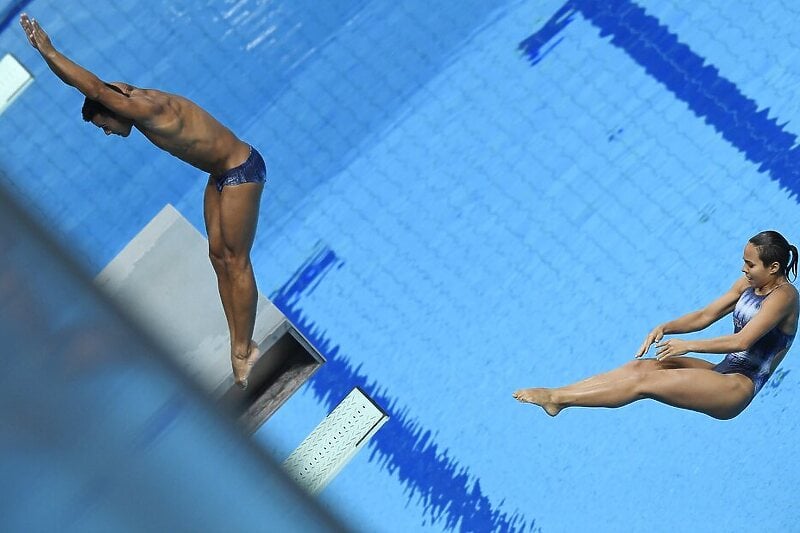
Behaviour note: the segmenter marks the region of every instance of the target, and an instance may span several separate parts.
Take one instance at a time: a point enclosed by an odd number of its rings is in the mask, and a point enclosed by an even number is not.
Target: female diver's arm
[[[657,326],[648,334],[635,357],[642,357],[653,343],[661,341],[665,334],[674,334],[695,332],[704,329],[726,315],[733,311],[737,301],[748,285],[746,278],[740,277],[727,292],[702,309],[689,313],[678,318]]]
[[[671,339],[658,344],[657,358],[662,359],[666,357],[682,355],[689,352],[702,353],[714,353],[721,354],[748,350],[762,337],[768,332],[779,325],[792,311],[797,305],[797,293],[791,286],[783,290],[775,290],[769,297],[764,300],[758,313],[737,333],[704,340],[689,340]]]
[[[710,303],[704,308],[663,324],[662,327],[665,334],[673,334],[688,333],[702,330],[709,326],[724,316],[732,312],[739,298],[749,284],[743,275],[731,287],[725,294]]]

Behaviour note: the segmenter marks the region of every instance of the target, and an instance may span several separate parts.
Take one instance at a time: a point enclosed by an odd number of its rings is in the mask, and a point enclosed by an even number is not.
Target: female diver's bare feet
[[[564,408],[554,401],[550,389],[544,388],[530,388],[519,390],[513,393],[514,398],[521,402],[535,404],[543,408],[548,415],[555,416]]]
[[[233,371],[235,382],[242,390],[246,389],[248,385],[248,378],[252,369],[260,354],[258,346],[252,339],[250,342],[250,350],[248,354],[232,354],[231,358]]]

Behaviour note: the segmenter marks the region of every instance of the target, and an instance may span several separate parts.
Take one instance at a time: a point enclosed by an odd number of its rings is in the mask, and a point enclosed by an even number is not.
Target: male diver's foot
[[[521,402],[534,404],[540,406],[549,416],[555,416],[564,408],[553,400],[553,396],[549,389],[545,388],[531,388],[527,389],[521,389],[513,393],[514,398]]]
[[[252,339],[250,342],[250,351],[246,354],[233,354],[231,358],[235,383],[243,390],[247,388],[248,384],[248,378],[252,369],[260,354],[258,346]]]

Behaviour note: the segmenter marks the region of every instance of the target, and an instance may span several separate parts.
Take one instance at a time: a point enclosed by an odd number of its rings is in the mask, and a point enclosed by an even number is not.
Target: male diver
[[[156,146],[183,161],[209,174],[204,196],[204,217],[208,238],[210,259],[217,276],[219,291],[230,334],[232,368],[236,383],[242,388],[247,387],[247,378],[259,354],[258,347],[252,339],[258,294],[250,256],[256,230],[260,200],[266,177],[266,166],[258,150],[243,141],[199,106],[184,97],[153,89],[144,89],[120,82],[106,83],[59,52],[36,20],[22,13],[20,23],[31,45],[39,52],[50,68],[62,81],[78,90],[86,97],[82,110],[83,119],[102,129],[106,135],[128,136],[134,127]]]

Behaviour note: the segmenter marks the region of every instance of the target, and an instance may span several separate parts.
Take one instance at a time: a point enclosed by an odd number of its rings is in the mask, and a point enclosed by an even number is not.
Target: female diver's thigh
[[[681,368],[704,369],[711,369],[716,365],[714,364],[699,358],[684,356],[679,356],[675,357],[669,357],[658,362],[661,369],[677,369]]]
[[[698,368],[676,368],[648,374],[638,385],[641,395],[672,406],[701,412],[718,419],[729,419],[737,415],[749,404],[753,397],[753,383],[745,376],[738,374],[721,374],[710,369]]]

